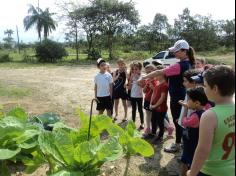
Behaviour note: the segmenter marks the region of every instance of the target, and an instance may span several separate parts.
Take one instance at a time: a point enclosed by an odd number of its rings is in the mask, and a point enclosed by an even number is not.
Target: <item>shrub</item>
[[[95,49],[92,49],[92,50],[88,52],[88,59],[95,60],[96,60],[101,57],[101,55],[99,51]]]
[[[36,46],[35,51],[36,49],[36,57],[37,57],[39,62],[44,62],[53,63],[58,62],[56,61],[63,59],[61,58],[68,55],[68,54],[63,45],[57,42],[50,40],[47,39],[47,40],[42,41],[42,43],[38,43]]]
[[[4,62],[8,62],[12,61],[12,59],[9,55],[8,53],[0,52],[0,63]]]

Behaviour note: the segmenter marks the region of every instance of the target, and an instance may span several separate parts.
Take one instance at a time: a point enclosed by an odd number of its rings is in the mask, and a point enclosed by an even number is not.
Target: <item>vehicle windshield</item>
[[[154,59],[164,59],[165,53],[166,52],[161,52],[159,53],[152,58]]]

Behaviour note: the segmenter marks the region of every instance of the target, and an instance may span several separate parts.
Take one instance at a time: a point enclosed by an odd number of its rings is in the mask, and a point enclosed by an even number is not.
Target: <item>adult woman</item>
[[[171,153],[176,152],[180,149],[180,145],[182,136],[182,128],[178,123],[178,119],[180,115],[181,110],[181,106],[178,102],[180,101],[178,100],[182,100],[185,98],[186,92],[185,88],[183,85],[183,73],[193,67],[195,63],[194,52],[193,48],[189,46],[188,42],[184,40],[178,40],[173,47],[169,48],[169,51],[174,53],[176,58],[180,59],[180,62],[177,63],[166,68],[162,70],[157,70],[143,77],[139,80],[139,83],[148,78],[152,78],[157,76],[158,75],[163,73],[168,77],[169,83],[169,92],[171,101],[170,102],[170,106],[171,112],[175,126],[176,130],[176,143],[171,145],[170,147],[165,148],[164,152],[169,152]]]

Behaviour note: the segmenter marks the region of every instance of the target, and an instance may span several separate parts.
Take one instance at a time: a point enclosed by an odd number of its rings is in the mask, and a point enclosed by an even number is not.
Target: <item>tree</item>
[[[153,31],[156,35],[158,40],[161,41],[163,36],[167,31],[167,30],[170,25],[169,25],[167,16],[159,13],[157,13],[154,18],[152,25],[152,29]]]
[[[114,35],[120,32],[129,27],[134,28],[140,23],[138,11],[135,8],[134,4],[132,1],[124,3],[125,2],[120,2],[117,0],[91,0],[91,4],[92,11],[96,12],[97,18],[99,19],[98,24],[100,26],[100,30],[103,34],[107,36],[107,40],[109,53],[109,57],[110,59],[114,58],[113,53],[113,43]]]
[[[39,8],[35,8],[34,6],[30,4],[29,7],[28,14],[24,19],[24,25],[26,32],[34,26],[36,26],[36,29],[38,33],[38,37],[39,37],[41,43],[41,33],[43,30],[44,34],[44,39],[48,39],[47,38],[50,32],[52,32],[52,30],[56,30],[56,22],[53,20],[52,15],[56,14],[54,13],[50,13],[48,7],[44,12],[43,10]]]
[[[4,35],[8,35],[4,38],[3,37],[3,41],[6,43],[4,43],[4,47],[9,49],[12,48],[14,41],[12,37],[12,34],[15,32],[11,29],[7,29],[4,31]]]

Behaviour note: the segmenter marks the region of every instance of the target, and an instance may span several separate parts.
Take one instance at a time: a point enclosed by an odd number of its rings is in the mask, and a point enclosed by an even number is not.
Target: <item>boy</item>
[[[99,114],[103,114],[104,111],[107,110],[107,115],[111,117],[112,107],[112,98],[113,80],[111,74],[106,71],[107,65],[106,66],[106,61],[101,58],[97,60],[97,66],[100,71],[95,77],[94,81],[95,83],[95,98],[97,98],[99,102],[98,101],[97,108],[98,112],[99,110]]]
[[[188,170],[191,166],[194,154],[196,148],[198,143],[199,133],[199,125],[201,116],[205,110],[204,109],[205,105],[209,102],[202,87],[198,87],[196,88],[192,88],[187,90],[187,108],[192,109],[192,113],[184,117],[183,117],[181,126],[182,125],[185,129],[183,131],[183,145],[184,143],[182,158],[181,156],[182,168],[182,176],[186,176],[186,174]]]
[[[235,92],[235,72],[230,68],[226,66],[215,66],[206,71],[204,75],[204,80],[205,92],[209,100],[213,101],[216,105],[215,107],[208,110],[203,114],[200,123],[199,141],[198,144],[190,171],[188,171],[187,176],[234,176],[235,166],[235,105],[233,101],[233,96]]]

